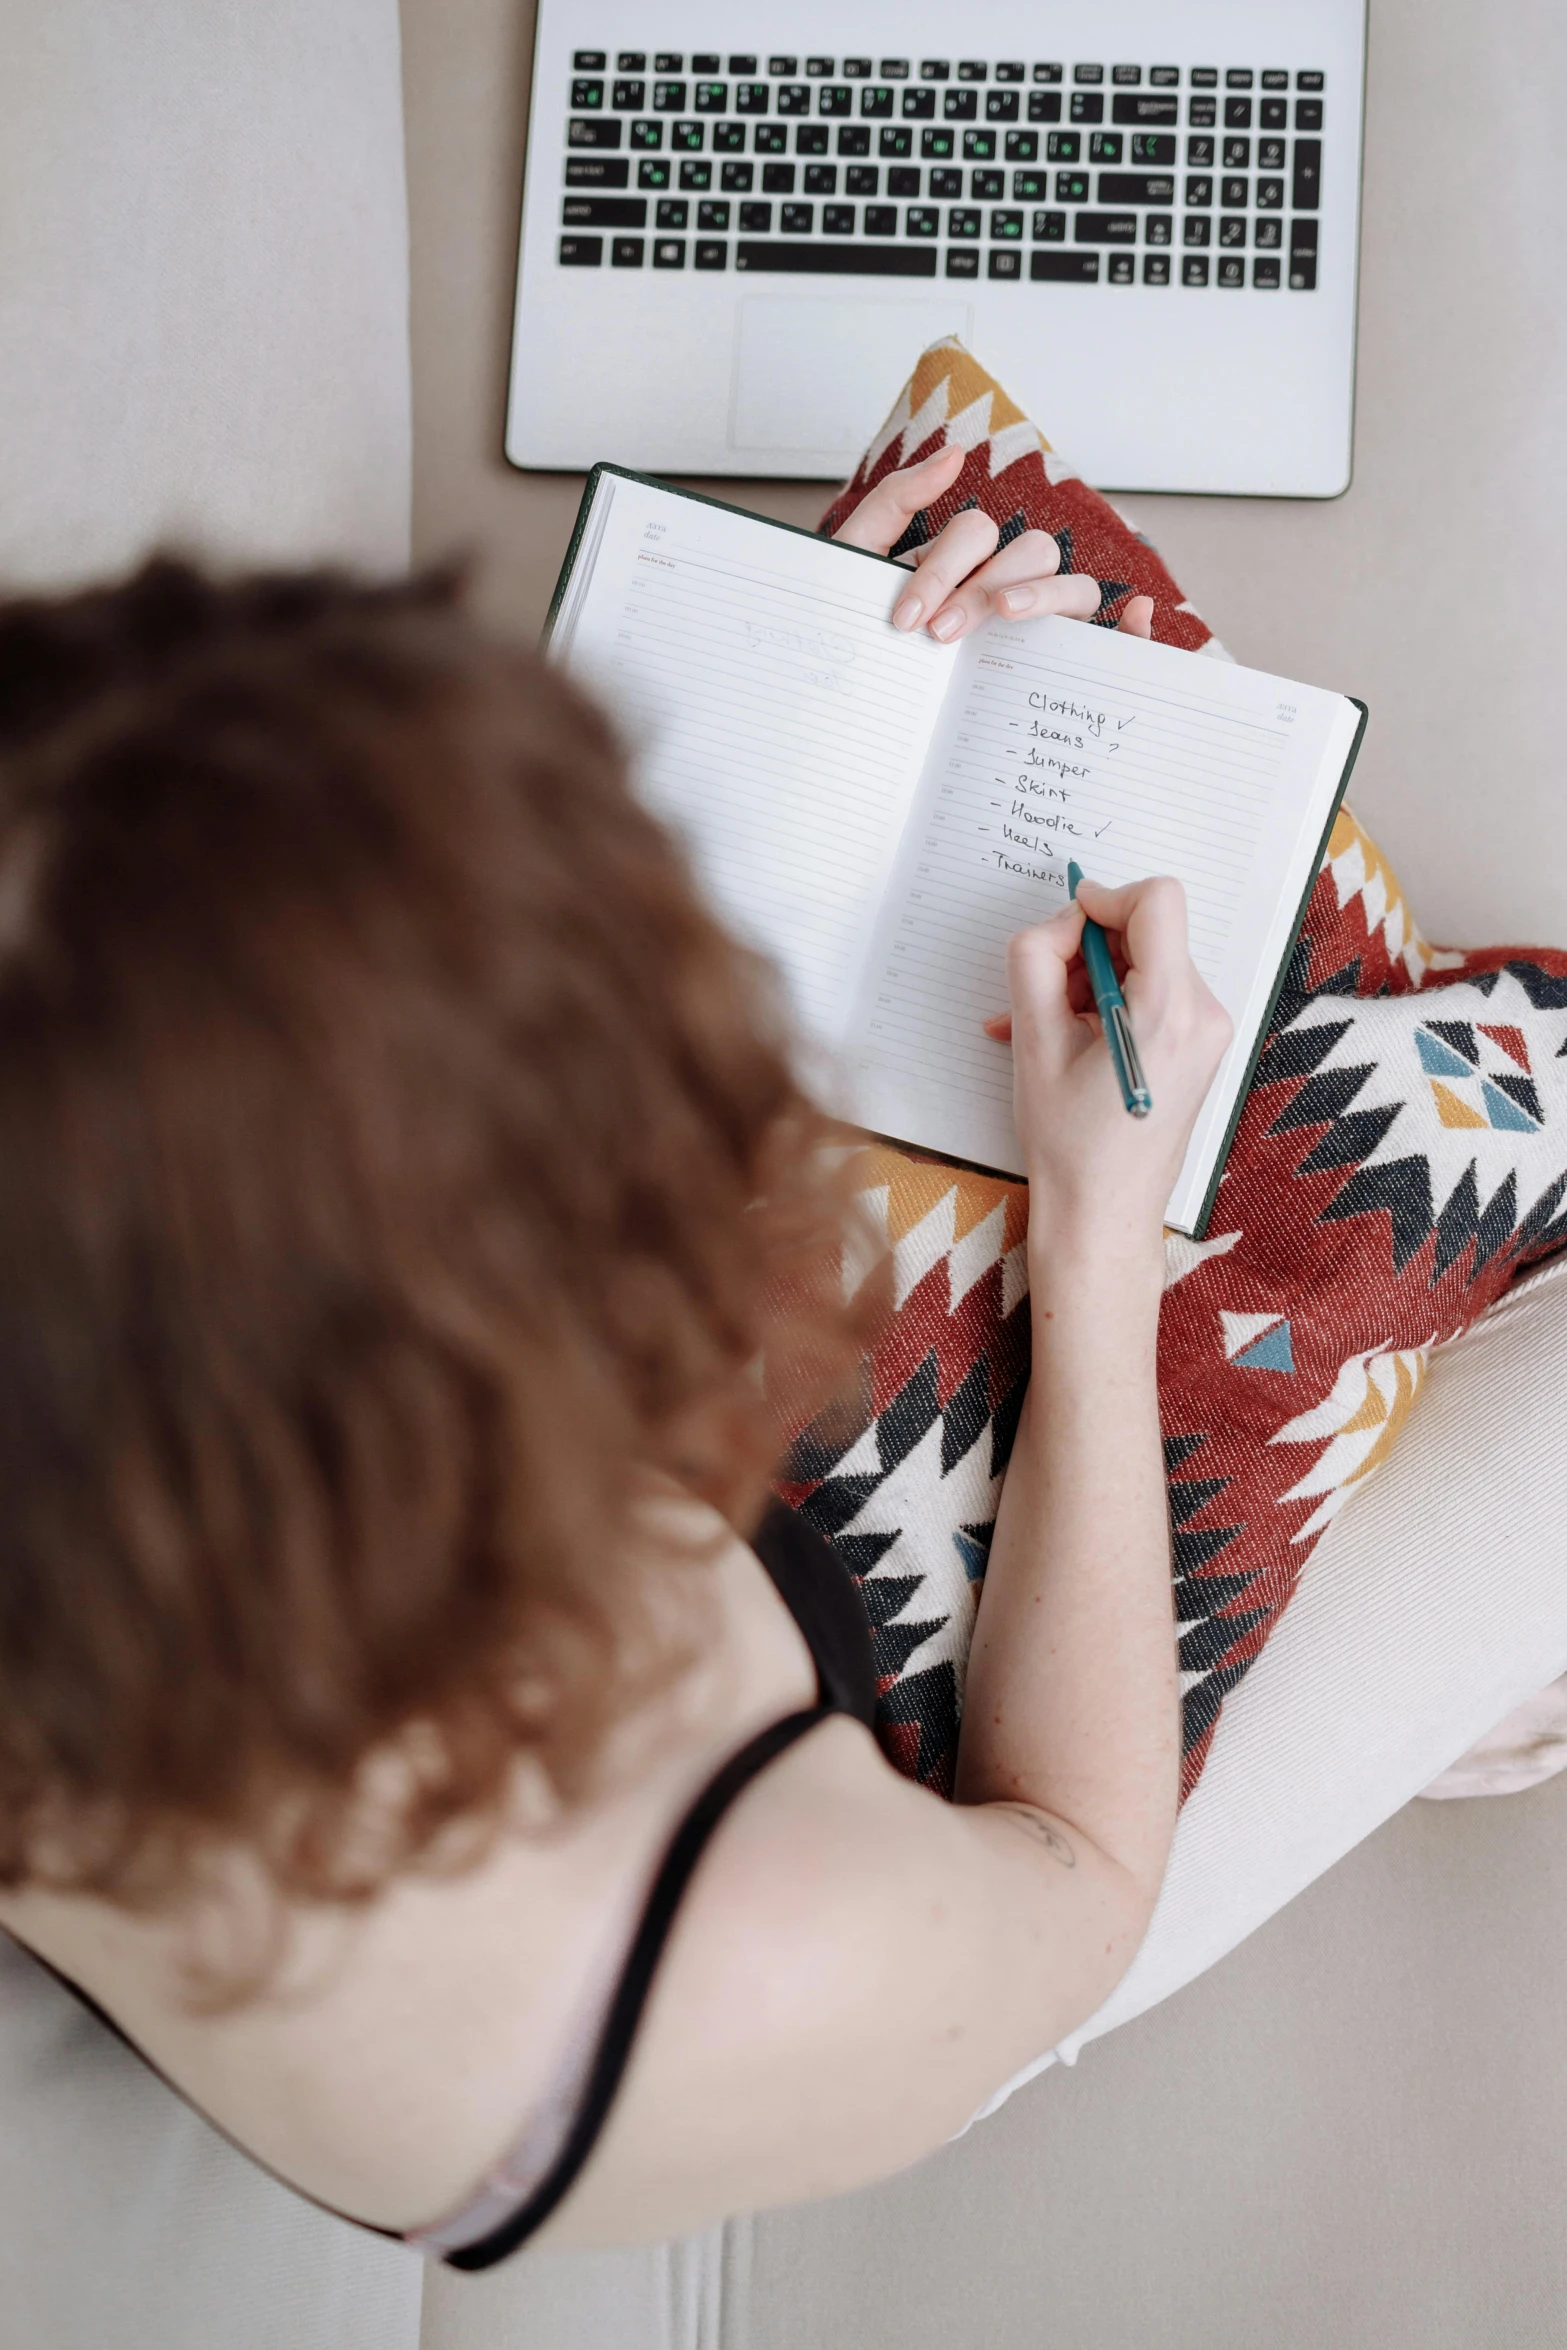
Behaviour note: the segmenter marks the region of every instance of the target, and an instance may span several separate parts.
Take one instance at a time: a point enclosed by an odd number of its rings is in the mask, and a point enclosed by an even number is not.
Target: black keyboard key
[[[714,123],[712,145],[715,153],[735,153],[745,151],[745,125],[738,121]]]
[[[948,121],[972,121],[977,119],[979,106],[978,93],[972,89],[950,88],[943,92],[943,118]]]
[[[752,150],[758,154],[782,154],[786,152],[788,136],[786,126],[778,122],[758,122],[754,125],[752,137]]]
[[[1104,72],[1102,64],[1092,63],[1080,63],[1074,66],[1073,79],[1075,84],[1084,85],[1098,85],[1103,82]]]
[[[1290,270],[1289,283],[1292,290],[1312,290],[1316,287],[1319,231],[1316,219],[1292,219],[1290,230]]]
[[[1089,180],[1086,172],[1057,172],[1054,192],[1057,203],[1083,203],[1089,199]]]
[[[1275,70],[1263,71],[1260,77],[1261,87],[1265,90],[1289,90],[1289,75],[1287,71]]]
[[[657,150],[663,148],[664,126],[662,122],[650,120],[636,120],[629,125],[629,144],[635,150]],[[618,125],[607,125],[603,127],[618,129]]]
[[[945,200],[961,198],[963,191],[963,175],[960,169],[948,168],[935,168],[930,172],[928,191],[931,197]]]
[[[643,267],[645,255],[645,240],[640,237],[620,236],[611,241],[611,264],[615,267]]]
[[[757,71],[758,60],[755,54],[730,55],[727,60],[727,70],[731,76],[754,76]]]
[[[1189,255],[1182,259],[1181,284],[1190,287],[1208,287],[1210,280],[1210,264],[1207,256]]]
[[[1187,161],[1189,166],[1204,168],[1211,167],[1215,160],[1216,142],[1211,135],[1191,136],[1187,142]]]
[[[565,167],[565,182],[568,187],[626,188],[629,178],[629,161],[624,158],[594,156],[568,157]]]
[[[1290,259],[1289,290],[1315,290],[1317,285],[1317,260],[1315,256],[1305,256],[1298,258],[1292,254]]]
[[[988,77],[988,64],[984,61],[969,60],[959,62],[957,70],[957,76],[960,82],[984,82]]]
[[[1167,175],[1106,172],[1099,175],[1097,186],[1098,199],[1101,204],[1120,205],[1169,204],[1174,202],[1175,184],[1173,176]]]
[[[1074,241],[1080,244],[1135,244],[1137,237],[1137,221],[1135,213],[1084,211],[1074,215],[1073,230]]]
[[[839,117],[850,114],[853,109],[853,90],[846,84],[823,84],[817,92],[817,113],[823,117]]]
[[[806,166],[803,175],[803,186],[807,194],[817,196],[831,196],[837,193],[837,165],[814,163]]]
[[[655,54],[654,63],[655,71],[659,73],[680,73],[685,65],[683,53],[664,52]]]
[[[1029,275],[1032,282],[1098,283],[1100,271],[1098,252],[1082,251],[1035,250],[1030,256]]]
[[[709,160],[683,159],[680,165],[679,184],[682,190],[688,192],[699,192],[708,190],[712,183],[712,166]]]
[[[908,157],[912,152],[912,131],[905,126],[883,126],[879,132],[878,151],[884,157]]]
[[[1287,127],[1288,107],[1287,101],[1282,99],[1263,98],[1259,108],[1259,124],[1263,131],[1278,131]]]
[[[1212,235],[1212,218],[1209,214],[1185,215],[1183,221],[1183,244],[1188,248],[1209,246]]]
[[[1245,246],[1247,222],[1244,214],[1221,216],[1220,223],[1219,244],[1222,249]]]
[[[569,228],[644,228],[647,220],[647,201],[637,197],[600,197],[569,195],[563,200],[562,223]]]
[[[827,124],[815,122],[797,124],[795,131],[795,151],[800,156],[824,156],[829,150],[829,133]]]
[[[601,236],[562,236],[558,246],[558,259],[561,266],[573,267],[602,266],[604,241]]]
[[[769,86],[764,82],[746,82],[738,84],[735,90],[735,111],[739,116],[767,114],[769,101]]]
[[[976,278],[979,273],[979,252],[972,248],[954,248],[948,250],[945,263],[945,274],[950,278]]]
[[[1035,83],[1058,85],[1063,81],[1063,67],[1060,63],[1036,62],[1032,68],[1032,78]]]
[[[1230,98],[1225,101],[1224,118],[1226,128],[1237,130],[1250,129],[1253,119],[1253,100]]]
[[[1282,209],[1284,184],[1280,178],[1263,177],[1258,179],[1256,189],[1256,204],[1260,211]]]
[[[978,210],[967,208],[954,208],[949,210],[947,217],[947,235],[951,240],[977,239],[981,233],[982,215]]]
[[[870,77],[872,70],[872,60],[868,57],[844,57],[840,70],[845,78],[864,80]]]
[[[1071,98],[1069,117],[1072,122],[1083,124],[1098,124],[1104,120],[1104,99],[1101,93],[1074,91]]]
[[[646,53],[641,52],[623,51],[617,54],[616,71],[622,74],[640,74],[645,72],[647,62]]]
[[[695,86],[693,104],[694,111],[700,114],[722,114],[728,111],[729,85],[725,82],[698,82]]]
[[[1019,119],[1020,109],[1019,93],[1014,90],[992,89],[986,93],[985,118],[990,123],[1013,123]]]
[[[671,127],[671,147],[678,152],[688,153],[701,151],[705,144],[707,126],[702,121],[676,121]]]
[[[697,211],[697,226],[700,231],[710,234],[728,232],[731,219],[731,204],[722,199],[700,202]]]
[[[993,242],[1020,242],[1023,234],[1023,215],[1021,211],[1010,209],[998,209],[989,212],[989,235]]]
[[[935,89],[915,86],[903,89],[901,111],[905,119],[918,120],[934,119],[936,111],[936,94]]]
[[[864,217],[864,233],[869,237],[894,237],[897,233],[898,219],[895,207],[884,205],[866,206]]]
[[[1150,69],[1149,78],[1151,85],[1158,88],[1177,88],[1180,80],[1180,71],[1178,67],[1170,66],[1155,66]]]
[[[1189,100],[1187,118],[1189,126],[1199,129],[1212,129],[1217,123],[1217,100],[1211,97],[1194,97]]]
[[[646,190],[666,190],[670,184],[671,166],[668,159],[661,157],[644,157],[639,161],[637,183],[639,188]],[[696,168],[689,164],[682,164],[682,179],[686,171]]]
[[[945,60],[924,59],[920,65],[920,80],[928,82],[944,82],[951,79],[951,71],[950,62]]]
[[[909,77],[909,59],[882,59],[880,63],[880,73],[883,80],[907,81]]]
[[[993,280],[1020,282],[1022,277],[1022,257],[1019,251],[1002,248],[992,248],[987,257],[987,275]]]
[[[1172,167],[1176,160],[1177,140],[1169,134],[1139,133],[1133,135],[1131,143],[1131,161],[1135,164],[1147,164]]]
[[[1144,242],[1150,247],[1167,247],[1171,244],[1173,235],[1173,215],[1166,213],[1151,213],[1145,215],[1144,228]]]
[[[1258,141],[1258,167],[1265,171],[1282,171],[1285,163],[1286,141],[1276,138],[1264,138]]]
[[[606,53],[595,50],[579,50],[573,55],[573,70],[582,73],[602,72],[606,65]]]
[[[1107,278],[1109,283],[1120,285],[1133,283],[1135,278],[1135,260],[1133,255],[1126,253],[1115,253],[1107,256]]]
[[[1179,104],[1176,94],[1161,92],[1138,92],[1114,95],[1112,102],[1112,120],[1118,124],[1146,127],[1177,124],[1179,117]]]
[[[815,207],[807,203],[796,202],[782,204],[780,215],[780,231],[787,235],[810,235],[814,228]]]
[[[1317,99],[1297,99],[1295,109],[1295,126],[1298,131],[1320,131],[1323,126],[1323,102]]]
[[[1145,257],[1142,267],[1142,282],[1146,285],[1168,286],[1171,281],[1170,260],[1168,254],[1150,253]]]
[[[1059,123],[1062,113],[1062,102],[1060,92],[1034,90],[1029,93],[1027,112],[1029,121],[1036,124]]]
[[[761,186],[764,194],[793,195],[796,183],[796,167],[792,164],[769,163],[762,167]]]
[[[935,237],[939,234],[940,220],[939,212],[933,207],[920,205],[908,207],[905,216],[905,233],[912,237]]]
[[[1250,169],[1251,140],[1246,137],[1231,137],[1224,140],[1223,147],[1223,163],[1225,171],[1236,172]]]
[[[1243,69],[1231,68],[1226,71],[1225,84],[1228,90],[1251,90],[1254,86],[1254,74],[1252,69]]]
[[[1324,74],[1320,71],[1299,71],[1296,76],[1296,89],[1302,91],[1313,91],[1320,92],[1324,86]]]
[[[1032,162],[1037,159],[1039,150],[1039,134],[1032,129],[1011,131],[1005,135],[1003,151],[1007,162]]]
[[[772,232],[772,207],[770,203],[752,201],[739,205],[739,226],[742,234],[755,235],[766,235]]]
[[[1064,131],[1050,134],[1047,143],[1047,156],[1051,162],[1075,163],[1081,160],[1082,144],[1080,132]]]
[[[749,162],[729,162],[722,164],[720,185],[725,193],[742,194],[751,190],[754,182],[754,166]]]
[[[954,153],[954,133],[950,127],[944,125],[927,127],[921,133],[921,156],[927,160],[951,158]]]
[[[829,204],[824,206],[822,223],[824,235],[830,238],[852,236],[855,228],[855,207],[847,204]]]
[[[612,118],[573,117],[568,120],[567,146],[572,149],[618,149],[622,143],[622,123]]]
[[[1196,67],[1191,70],[1190,77],[1191,86],[1195,89],[1216,89],[1219,77],[1216,68]]]
[[[689,202],[682,198],[668,198],[660,201],[656,208],[655,226],[661,230],[685,230],[689,224]]]
[[[739,242],[736,251],[735,268],[747,271],[933,278],[937,273],[937,252],[930,245],[805,242],[790,244]]]
[[[780,87],[777,93],[777,110],[780,115],[795,116],[809,114],[812,95],[808,84],[787,84]]]
[[[1068,216],[1064,211],[1053,210],[1037,210],[1032,214],[1031,231],[1033,242],[1060,244],[1065,241]]]
[[[1233,209],[1246,207],[1249,202],[1249,181],[1243,177],[1226,177],[1221,184],[1220,202],[1223,206]]]
[[[1089,160],[1094,163],[1117,164],[1123,160],[1124,135],[1120,133],[1096,131],[1090,134],[1089,147]]]
[[[1203,207],[1211,205],[1213,198],[1213,183],[1211,177],[1199,175],[1186,177],[1183,202],[1189,207]]]
[[[1281,281],[1281,265],[1278,257],[1268,258],[1260,257],[1254,260],[1252,280],[1254,287],[1267,290],[1279,288]]]
[[[685,81],[665,80],[654,82],[653,111],[661,113],[680,113],[685,111],[688,85]]]
[[[994,157],[996,150],[996,134],[988,129],[970,129],[963,132],[962,149],[965,160],[989,161]]]
[[[1114,85],[1130,87],[1140,85],[1142,78],[1142,69],[1139,65],[1127,64],[1119,64],[1112,68],[1111,80]]]
[[[717,53],[693,53],[690,62],[692,75],[715,75],[721,70],[721,56]]]
[[[1013,173],[1011,194],[1014,202],[1035,202],[1047,197],[1049,190],[1049,174],[1043,170],[1018,170]],[[933,193],[944,192],[933,189]]]
[[[684,269],[686,262],[686,241],[680,238],[666,239],[655,238],[653,245],[653,268],[658,269]]]
[[[616,111],[636,112],[641,110],[646,102],[646,82],[639,79],[615,81],[612,91],[612,102]]]
[[[889,168],[887,175],[887,191],[890,196],[901,198],[917,198],[921,193],[921,170],[916,166],[898,166]]]
[[[829,57],[807,57],[805,69],[807,76],[816,79],[831,79],[834,69],[834,60]]]
[[[853,165],[846,170],[845,179],[846,190],[851,196],[874,197],[879,193],[879,172],[877,166]]]
[[[1256,219],[1254,227],[1254,244],[1258,249],[1277,250],[1281,245],[1282,221],[1277,217],[1260,216]]]
[[[1320,204],[1321,140],[1297,139],[1294,147],[1291,201],[1295,210],[1313,210]]]
[[[991,201],[1001,198],[1005,192],[1005,173],[991,168],[972,171],[970,179],[970,196],[977,201]]]
[[[880,120],[890,118],[894,112],[895,92],[889,85],[869,85],[860,90],[859,114],[862,118]]]

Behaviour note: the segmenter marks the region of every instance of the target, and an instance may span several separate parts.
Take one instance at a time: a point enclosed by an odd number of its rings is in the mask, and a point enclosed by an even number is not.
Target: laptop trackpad
[[[738,319],[729,441],[737,451],[819,453],[847,458],[871,439],[925,347],[949,334],[969,334],[970,305],[961,299],[866,300],[859,286],[836,297],[753,296],[742,300]]]

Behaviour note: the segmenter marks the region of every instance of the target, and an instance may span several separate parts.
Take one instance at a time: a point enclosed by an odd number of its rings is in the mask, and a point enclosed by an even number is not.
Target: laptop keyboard
[[[795,56],[579,49],[572,58],[558,260],[563,267],[931,278],[1315,291],[1326,96],[1322,71],[1087,62]]]

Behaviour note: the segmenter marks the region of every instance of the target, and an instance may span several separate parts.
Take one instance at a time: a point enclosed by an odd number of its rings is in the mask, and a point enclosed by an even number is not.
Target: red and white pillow
[[[1463,1330],[1524,1266],[1567,1244],[1567,950],[1514,948],[1443,953],[1424,942],[1381,852],[1347,812],[1338,820],[1204,1242],[1169,1235],[1159,1372],[1183,1665],[1184,1793],[1198,1781],[1223,1699],[1260,1653],[1325,1525],[1386,1457],[1418,1391],[1432,1348]],[[950,1791],[972,1616],[1027,1373],[1026,1187],[952,1168],[923,1154],[868,1143],[860,1160],[861,1190],[894,1252],[896,1311],[869,1363],[861,1424],[806,1429],[788,1460],[780,1489],[834,1541],[861,1581],[877,1637],[882,1745],[908,1775]],[[1152,596],[1156,639],[1225,657],[1151,545],[1073,471],[955,339],[926,351],[888,420],[820,526],[827,534],[883,474],[958,440],[969,452],[960,477],[903,542],[915,546],[967,505],[992,513],[1007,537],[1034,527],[1056,535],[1067,567],[1105,582],[1100,622],[1113,625],[1132,593]]]

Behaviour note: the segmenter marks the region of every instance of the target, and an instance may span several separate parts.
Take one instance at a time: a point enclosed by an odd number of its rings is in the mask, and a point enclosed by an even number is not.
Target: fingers
[[[921,463],[890,473],[867,494],[834,536],[843,543],[888,555],[915,516],[951,487],[961,470],[966,454],[961,444],[951,443]]]
[[[994,519],[975,508],[954,517],[922,553],[919,567],[909,587],[900,596],[892,614],[893,626],[905,632],[926,624],[945,640],[961,633],[960,624],[939,628],[931,624],[946,617],[943,610],[952,591],[995,552],[1000,530]]]
[[[996,1035],[1003,1017],[1013,1045],[1049,1069],[1061,1068],[1070,1059],[1076,1018],[1070,1003],[1069,974],[1081,944],[1082,916],[1077,905],[1069,905],[1051,919],[1015,935],[1008,944],[1008,981],[1012,1012],[986,1024],[987,1032]]]
[[[1130,597],[1117,626],[1119,631],[1148,639],[1152,638],[1152,625],[1155,607],[1153,598],[1144,595]]]
[[[1060,547],[1049,532],[1026,531],[968,576],[929,620],[931,634],[947,642],[980,625],[994,613],[1010,620],[1055,614],[1078,619],[1091,618],[1100,608],[1100,587],[1089,574],[1059,574]]]

